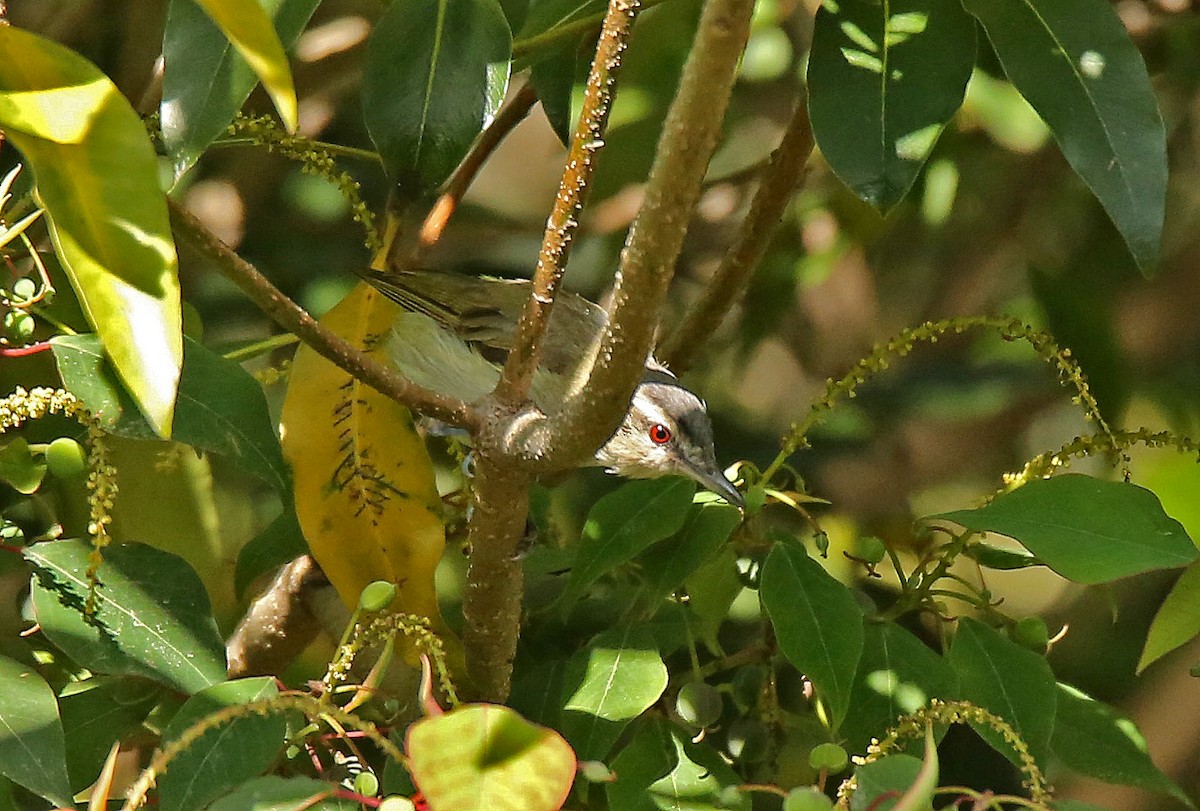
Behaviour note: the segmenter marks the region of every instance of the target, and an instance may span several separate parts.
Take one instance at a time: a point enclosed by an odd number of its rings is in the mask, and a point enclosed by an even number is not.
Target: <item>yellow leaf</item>
[[[359,381],[304,346],[294,360],[282,415],[282,449],[293,467],[296,512],[312,553],[345,604],[354,609],[364,586],[378,579],[396,583],[399,591],[391,609],[428,617],[445,641],[448,633],[440,617],[433,578],[445,545],[445,533],[432,463],[408,410]],[[380,342],[400,309],[369,286],[362,283],[320,321],[354,345],[384,361]],[[413,648],[401,646],[407,660],[417,662]]]

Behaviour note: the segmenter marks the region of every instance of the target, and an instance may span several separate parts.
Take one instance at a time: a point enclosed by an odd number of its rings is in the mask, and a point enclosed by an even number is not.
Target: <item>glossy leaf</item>
[[[1183,573],[1173,586],[1157,612],[1151,624],[1137,668],[1138,673],[1163,656],[1181,646],[1200,634],[1200,563],[1192,563]]]
[[[179,557],[141,544],[115,544],[107,547],[98,574],[101,585],[96,590],[96,614],[89,619],[83,612],[88,592],[87,573],[91,545],[79,539],[38,543],[26,549],[25,556],[34,569],[31,588],[35,615],[47,638],[79,664],[96,673],[140,675],[189,694],[224,680],[226,668],[224,645],[211,614],[209,600],[196,573]]]
[[[256,579],[308,551],[303,534],[294,511],[288,508],[264,529],[242,547],[238,554],[234,576],[235,594],[240,598]]]
[[[780,543],[773,548],[764,564],[760,582],[761,599],[770,617],[782,651],[789,661],[811,680],[818,694],[827,704],[832,725],[836,729],[846,715],[864,640],[862,612],[849,590],[833,578],[799,545]]]
[[[287,57],[270,15],[259,3],[245,0],[195,0],[219,27],[233,46],[262,82],[288,130],[293,132],[297,125],[297,101]]]
[[[181,319],[176,255],[158,175],[157,160],[143,123],[111,81],[92,64],[66,48],[13,26],[0,26],[0,126],[33,169],[55,249],[84,310],[120,376],[156,434],[169,436],[182,354]]]
[[[389,176],[405,196],[414,198],[433,191],[449,176],[502,102],[509,78],[511,33],[498,0],[393,0],[376,24],[369,41],[364,69],[362,96],[365,122]]]
[[[738,809],[745,811],[751,807],[748,793],[738,793],[735,800],[728,799],[725,789],[742,781],[713,749],[705,745],[692,744],[679,729],[671,726],[661,718],[649,718],[639,728],[637,734],[613,761],[612,770],[617,779],[606,786],[609,807],[623,811],[660,811],[664,809],[687,809],[691,811],[717,811],[721,809]]]
[[[241,366],[189,339],[185,339],[173,438],[198,449],[219,454],[271,485],[282,498],[291,497],[290,477],[261,385]],[[123,388],[119,386],[94,334],[57,336],[50,341],[65,387],[81,399],[112,434],[138,439],[153,439],[153,433],[137,411],[133,409]]]
[[[47,465],[44,456],[35,457],[32,452],[26,439],[22,437],[14,437],[0,448],[0,482],[4,482],[20,493],[28,495],[36,492],[41,485],[47,469]]]
[[[947,121],[961,105],[975,59],[975,25],[957,0],[902,0],[882,4],[863,0],[839,0],[822,4],[816,15],[808,72],[810,117],[817,143],[831,168],[857,195],[886,213],[907,194]]]
[[[64,733],[53,691],[43,678],[30,667],[6,657],[0,656],[0,742],[0,773],[20,785],[60,806],[73,807],[67,771]]]
[[[675,536],[655,544],[638,558],[645,575],[642,592],[643,597],[652,607],[675,591],[702,565],[711,559],[724,544],[741,521],[741,514],[737,508],[713,502],[691,505],[683,526]]]
[[[59,704],[67,746],[67,766],[72,791],[81,791],[96,780],[114,741],[122,740],[139,728],[161,695],[163,688],[152,682],[124,677],[94,676],[83,681],[69,683],[59,695]]]
[[[564,612],[570,609],[574,604],[599,577],[630,560],[647,547],[672,535],[680,530],[688,516],[695,485],[690,480],[679,477],[629,482],[598,500],[589,512],[569,579],[558,601],[558,605]]]
[[[668,672],[655,641],[649,634],[625,629],[615,629],[600,636],[568,662],[564,679],[564,701],[560,728],[582,760],[598,760],[604,758],[627,725],[657,701],[665,690],[668,682]]]
[[[911,713],[927,705],[932,698],[945,700],[957,697],[957,678],[946,661],[913,635],[894,623],[866,623],[864,630],[864,646],[851,693],[850,709],[840,729],[850,751],[862,753],[873,738],[881,738],[900,716]]]
[[[423,718],[411,726],[405,738],[410,773],[431,807],[469,811],[557,811],[565,800],[575,776],[576,758],[567,742],[554,731],[531,723],[509,708],[496,705],[463,705],[440,716]]]
[[[394,609],[430,618],[445,641],[455,644],[440,618],[434,576],[446,542],[432,462],[407,410],[303,346],[295,355],[282,413],[283,450],[293,469],[296,513],[312,553],[347,607],[356,607],[361,589],[376,579],[399,584]],[[321,319],[321,324],[385,362],[385,344],[376,337],[386,334],[399,308],[363,283]]]
[[[1053,673],[1043,657],[1009,640],[998,632],[974,619],[962,618],[959,623],[948,657],[959,679],[961,697],[1002,717],[1018,732],[1035,758],[1041,759],[1046,754],[1055,720],[1056,692]],[[1017,763],[1015,751],[990,727],[972,724],[973,728],[998,751]]]
[[[581,61],[579,44],[573,41],[533,64],[529,80],[534,88],[543,111],[555,134],[564,145],[569,145],[571,131],[574,121],[572,114],[572,102],[574,95],[577,67]]]
[[[1056,572],[1073,581],[1086,584],[1101,583],[1155,569],[1188,565],[1197,559],[1197,550],[1181,525],[1166,514],[1154,493],[1131,483],[1103,481],[1076,473],[1032,481],[1012,492],[1002,494],[982,508],[940,514],[932,518],[951,521],[972,530],[994,532],[1014,538]]]
[[[1122,235],[1144,273],[1158,263],[1164,214],[1167,174],[1165,131],[1144,62],[1113,7],[1103,0],[964,0],[963,5],[983,26],[1009,79],[1046,122],[1068,161],[1100,201]]]
[[[176,178],[188,170],[211,143],[225,131],[258,82],[258,77],[209,16],[192,0],[171,0],[164,32],[163,50],[165,57],[161,118],[164,145],[172,159]],[[258,0],[259,4],[273,19],[275,30],[284,48],[292,47],[321,0]]]
[[[287,729],[286,717],[280,713],[263,715],[255,713],[226,722],[206,732],[177,756],[166,771],[158,777],[159,807],[165,811],[187,811],[205,806],[208,802],[269,768],[283,747]],[[174,716],[163,735],[164,743],[175,740],[196,723],[225,708],[278,696],[278,688],[273,677],[255,677],[216,684],[193,695]]]
[[[1070,768],[1082,774],[1111,783],[1134,786],[1167,794],[1194,809],[1194,805],[1185,792],[1155,766],[1148,753],[1145,740],[1133,722],[1110,707],[1074,688],[1060,683],[1057,687],[1057,708],[1051,746],[1055,754]]]
[[[358,811],[362,806],[354,801],[334,798],[332,793],[339,787],[307,777],[297,776],[292,777],[264,776],[248,781],[209,806],[206,811]]]
[[[919,779],[923,764],[922,760],[910,755],[899,754],[887,756],[855,769],[857,787],[850,801],[850,811],[891,811],[896,808],[905,792]]]

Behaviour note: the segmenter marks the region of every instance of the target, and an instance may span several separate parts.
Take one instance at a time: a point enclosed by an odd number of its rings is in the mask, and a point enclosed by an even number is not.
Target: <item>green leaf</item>
[[[1046,755],[1055,721],[1056,693],[1053,673],[1044,658],[1018,645],[991,628],[971,618],[962,618],[959,623],[948,657],[959,678],[961,697],[990,711],[1009,722],[1022,738],[1035,758],[1040,759]],[[1019,762],[1013,748],[988,726],[972,724],[973,728],[994,748],[1015,763]]]
[[[888,756],[855,768],[857,787],[850,801],[850,811],[892,811],[899,803],[902,797],[920,776],[923,764],[921,760],[910,755],[899,754]]]
[[[0,126],[33,168],[40,200],[46,209],[51,238],[87,318],[99,335],[117,371],[156,434],[169,436],[182,354],[181,319],[176,255],[168,220],[165,198],[159,186],[157,160],[143,123],[111,81],[92,64],[67,48],[11,26],[0,27]]]
[[[394,0],[376,23],[368,44],[362,90],[363,111],[367,129],[381,156],[388,175],[406,197],[415,198],[433,191],[449,176],[502,102],[510,75],[511,33],[498,0]]]
[[[230,720],[205,732],[174,759],[167,770],[158,777],[159,807],[165,811],[186,811],[203,807],[208,802],[269,768],[283,747],[287,729],[286,717],[281,713],[263,715],[255,713]],[[225,708],[278,696],[278,688],[273,677],[254,677],[216,684],[193,695],[174,716],[163,735],[164,744],[176,740],[197,722]]]
[[[182,373],[180,378],[173,439],[199,449],[224,455],[240,467],[271,485],[286,503],[291,497],[291,480],[261,385],[241,366],[189,339],[185,339]],[[141,440],[155,436],[139,413],[130,408],[128,398],[116,382],[93,334],[53,337],[51,344],[65,387],[81,399],[111,433]]]
[[[1180,523],[1165,514],[1157,497],[1150,491],[1127,482],[1108,482],[1075,473],[1032,481],[1014,491],[1001,495],[983,508],[940,514],[931,518],[951,521],[974,531],[995,532],[1014,538],[1061,576],[1083,584],[1101,583],[1155,569],[1188,565],[1197,559],[1197,550]]]
[[[297,124],[297,100],[287,56],[267,10],[257,2],[242,0],[195,0],[219,27],[240,55],[263,83],[288,131],[295,131]]]
[[[1187,567],[1173,586],[1157,612],[1150,626],[1141,656],[1135,671],[1140,674],[1146,667],[1200,634],[1200,563],[1194,563]]]
[[[307,551],[307,546],[294,511],[288,508],[261,532],[244,545],[238,553],[234,577],[235,594],[241,598],[246,590],[258,577],[279,567]]]
[[[946,661],[913,635],[894,623],[869,623],[865,626],[863,654],[858,666],[849,702],[850,709],[839,731],[845,737],[847,748],[855,752],[865,752],[872,738],[881,738],[899,717],[926,706],[931,698],[950,699],[957,697],[957,678]]]
[[[961,105],[975,59],[975,25],[957,0],[894,0],[888,3],[874,3],[869,0],[840,0],[824,3],[817,12],[808,67],[809,107],[815,138],[831,168],[860,197],[886,213],[907,194],[947,121]]]
[[[27,495],[36,492],[40,486],[45,475],[47,466],[44,456],[35,458],[30,449],[27,441],[22,437],[16,437],[0,448],[0,481],[5,482],[20,493]]]
[[[574,565],[565,588],[556,602],[565,613],[596,579],[616,567],[631,560],[650,545],[679,531],[687,517],[695,487],[690,480],[679,477],[664,478],[629,482],[597,501],[588,514]]]
[[[736,801],[730,802],[724,789],[740,782],[739,778],[714,750],[707,746],[689,743],[680,729],[671,726],[661,718],[648,718],[628,745],[613,761],[612,769],[617,779],[605,787],[610,808],[626,811],[714,811],[721,809],[738,809],[746,811],[750,808],[750,797],[745,793],[737,793]]]
[[[47,638],[79,664],[97,673],[125,674],[143,676],[189,694],[224,680],[226,668],[224,645],[211,614],[208,598],[196,573],[179,557],[138,543],[106,546],[99,571],[95,615],[89,618],[83,613],[88,591],[86,575],[92,546],[80,539],[38,543],[26,549],[25,556],[34,569],[31,591],[36,618]]]
[[[1160,771],[1151,760],[1144,739],[1134,723],[1110,707],[1067,685],[1059,683],[1057,691],[1057,709],[1051,744],[1052,751],[1070,768],[1085,775],[1111,783],[1134,786],[1167,794],[1194,809],[1195,805],[1181,788]]]
[[[0,774],[59,806],[74,807],[67,772],[64,733],[53,691],[37,672],[21,663],[0,655],[0,741]]]
[[[833,578],[799,545],[780,543],[773,548],[764,563],[760,583],[761,598],[773,625],[782,651],[789,661],[811,680],[818,694],[827,704],[832,727],[836,729],[846,716],[855,675],[863,649],[864,636],[862,612],[849,590]]]
[[[578,652],[568,663],[564,678],[563,705],[560,728],[582,760],[598,760],[605,757],[626,726],[660,698],[668,683],[668,672],[653,638],[648,632],[625,629],[615,629],[599,636],[586,648]]]
[[[306,777],[293,777],[265,776],[250,780],[208,807],[208,811],[358,811],[361,807],[358,803],[331,797],[337,786]],[[318,797],[326,797],[314,804],[313,800]]]
[[[177,178],[189,169],[209,145],[224,132],[258,82],[258,77],[221,31],[193,0],[171,0],[164,32],[163,50],[165,59],[161,113],[163,139]],[[321,0],[257,0],[273,18],[275,30],[284,47],[292,47]]]
[[[67,746],[66,762],[72,791],[81,791],[96,780],[114,741],[122,740],[140,727],[162,693],[162,688],[151,682],[125,677],[94,676],[83,681],[69,683],[59,695],[59,704]]]
[[[640,556],[639,561],[645,574],[641,596],[650,606],[654,606],[675,591],[703,564],[712,559],[741,521],[741,513],[737,508],[713,502],[691,505],[683,526],[675,536],[654,544]]]
[[[580,58],[581,52],[579,41],[571,41],[532,65],[529,79],[535,90],[543,111],[554,132],[564,145],[569,145],[573,123],[572,104],[578,71],[581,63],[586,77],[587,64]]]
[[[461,706],[442,715],[424,718],[411,725],[405,738],[410,773],[431,807],[472,811],[556,811],[567,797],[576,771],[576,758],[565,740],[554,731],[531,723],[508,707],[475,703]]]
[[[1165,131],[1144,62],[1113,7],[1104,0],[964,0],[965,9],[981,22],[1010,81],[1046,121],[1069,163],[1101,202],[1122,235],[1144,273],[1158,263],[1165,204],[1167,168]]]

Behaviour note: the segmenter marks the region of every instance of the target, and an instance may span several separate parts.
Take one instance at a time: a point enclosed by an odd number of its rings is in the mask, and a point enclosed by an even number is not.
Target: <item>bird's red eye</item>
[[[659,424],[655,424],[649,430],[649,436],[654,443],[659,444],[664,444],[670,441],[672,437],[671,431],[665,425]]]

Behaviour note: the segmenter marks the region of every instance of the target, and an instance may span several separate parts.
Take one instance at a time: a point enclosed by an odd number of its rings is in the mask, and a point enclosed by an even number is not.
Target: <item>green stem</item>
[[[332,155],[357,159],[381,164],[382,160],[379,154],[371,150],[353,147],[320,141],[311,141],[310,144]],[[209,146],[217,148],[260,145],[261,141],[248,137],[235,137],[217,139]]]
[[[222,354],[227,359],[237,362],[241,362],[271,351],[298,343],[300,339],[292,333],[283,333],[233,349]]]
[[[605,17],[605,13],[597,13],[550,29],[546,31],[526,38],[514,40],[512,48],[512,56],[515,61],[538,52],[552,50],[555,46],[565,43],[594,29],[598,29]],[[655,6],[667,0],[644,0],[639,6],[644,10]]]

